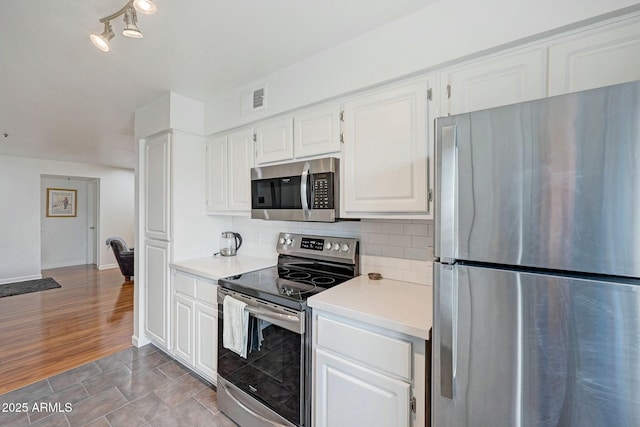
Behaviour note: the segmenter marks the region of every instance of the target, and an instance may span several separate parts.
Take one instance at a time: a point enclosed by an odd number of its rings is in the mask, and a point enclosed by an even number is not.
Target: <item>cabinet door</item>
[[[245,129],[228,135],[227,139],[228,173],[228,210],[233,211],[242,211],[249,212],[251,208],[250,179],[250,171],[254,164],[254,144],[250,129]]]
[[[194,340],[195,336],[194,323],[194,312],[195,304],[193,299],[187,298],[174,294],[173,304],[174,342],[174,355],[190,366],[194,365]]]
[[[341,163],[342,193],[342,206],[345,216],[360,216],[365,212],[426,214],[428,208],[427,183],[427,156],[429,143],[427,135],[428,120],[427,95],[428,85],[425,81],[393,88],[344,103],[344,134],[343,159]]]
[[[225,210],[227,209],[227,189],[228,181],[227,158],[227,136],[210,138],[206,143],[206,211],[211,212]]]
[[[217,309],[209,306],[196,300],[195,320],[196,340],[195,367],[208,381],[216,382],[217,363],[218,325],[218,314]]]
[[[144,153],[145,180],[144,184],[145,190],[144,198],[145,220],[145,237],[163,240],[169,240],[171,235],[170,228],[170,134],[168,133],[147,140],[145,144]]]
[[[258,124],[255,128],[256,142],[256,164],[261,164],[292,159],[293,157],[293,127],[291,117],[285,117]]]
[[[169,290],[169,274],[170,244],[166,242],[154,240],[146,240],[144,249],[146,261],[145,266],[145,275],[146,279],[145,296],[146,305],[145,310],[145,317],[146,323],[145,328],[147,332],[155,342],[165,349],[169,350],[169,303],[170,299]]]
[[[475,62],[443,72],[440,77],[444,102],[443,111],[453,115],[465,112],[495,107],[540,98],[546,96],[546,52],[544,48],[535,48],[523,52],[511,53]]]
[[[640,18],[636,17],[616,24],[580,33],[564,39],[551,45],[549,49],[549,95],[556,95],[631,81],[640,80]]]
[[[294,153],[296,158],[339,152],[341,150],[340,135],[340,130],[339,105],[331,105],[303,113],[294,116]]]
[[[410,425],[410,384],[385,376],[322,350],[318,348],[315,352],[316,375],[315,380],[315,427],[349,427],[357,425],[372,427],[387,427],[392,426],[401,427]]]

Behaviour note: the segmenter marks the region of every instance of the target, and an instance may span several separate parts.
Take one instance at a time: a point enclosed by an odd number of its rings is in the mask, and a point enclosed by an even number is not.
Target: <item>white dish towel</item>
[[[227,295],[223,301],[223,347],[232,351],[244,358],[247,358],[249,313],[246,309],[247,304],[232,297]]]

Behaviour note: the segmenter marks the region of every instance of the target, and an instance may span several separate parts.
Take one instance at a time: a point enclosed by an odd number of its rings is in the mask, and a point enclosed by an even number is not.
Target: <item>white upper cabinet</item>
[[[338,104],[321,107],[294,115],[294,149],[295,157],[299,158],[338,152],[341,150],[340,134],[340,110]]]
[[[228,210],[233,211],[244,211],[249,212],[251,208],[251,196],[250,191],[251,183],[250,179],[251,175],[251,169],[254,165],[254,144],[250,130],[242,130],[228,135],[227,139],[228,177]]]
[[[170,227],[170,169],[171,137],[170,133],[166,133],[146,140],[144,146],[144,187],[145,237],[167,241],[171,238]]]
[[[612,25],[604,26],[575,34],[552,43],[549,49],[549,92],[550,96],[632,81],[640,80],[640,18],[636,17]]]
[[[331,104],[300,111],[293,116],[280,117],[255,124],[254,135],[256,146],[255,161],[256,165],[268,164],[340,152],[341,148],[340,135],[340,110],[338,104]]]
[[[428,80],[424,80],[387,88],[349,101],[344,104],[344,140],[341,167],[341,213],[343,217],[374,217],[378,214],[411,214],[427,215],[429,205],[428,188],[428,158],[430,151],[430,139],[428,134],[432,132],[428,118]]]
[[[251,207],[250,182],[250,170],[254,164],[254,143],[252,137],[252,132],[249,127],[226,135],[213,137],[207,140],[206,145],[207,149],[206,204],[207,212],[213,213],[228,212],[232,213],[249,212]]]
[[[255,126],[256,160],[257,165],[292,159],[293,157],[293,122],[291,116],[275,119],[259,123]]]
[[[544,97],[546,93],[546,50],[542,47],[500,55],[465,64],[461,66],[445,70],[440,74],[442,103],[441,108],[443,115],[448,113],[452,115],[472,111],[495,107]]]
[[[206,142],[206,210],[210,211],[227,210],[227,184],[228,180],[227,161],[227,136],[210,138]]]

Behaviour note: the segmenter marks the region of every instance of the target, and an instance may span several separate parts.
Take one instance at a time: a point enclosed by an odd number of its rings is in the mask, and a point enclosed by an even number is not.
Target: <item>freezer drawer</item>
[[[433,371],[433,386],[432,405],[434,425],[441,427],[482,426],[555,426],[572,427],[640,425],[640,283],[627,283],[460,265],[446,265],[434,263],[434,300],[438,306],[434,314]]]
[[[511,265],[634,277],[640,277],[640,108],[640,81],[438,119],[436,127],[436,233],[435,256],[450,262],[456,259]]]

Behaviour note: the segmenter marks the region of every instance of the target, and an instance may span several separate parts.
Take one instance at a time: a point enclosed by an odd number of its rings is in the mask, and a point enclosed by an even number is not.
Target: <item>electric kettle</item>
[[[229,231],[221,233],[220,246],[220,254],[223,256],[235,256],[238,250],[242,244],[242,239],[241,234]]]

